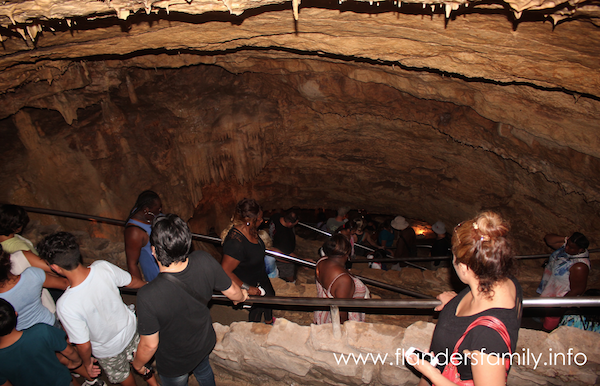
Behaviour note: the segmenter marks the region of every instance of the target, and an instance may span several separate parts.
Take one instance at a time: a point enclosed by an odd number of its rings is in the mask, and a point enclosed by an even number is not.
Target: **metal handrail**
[[[298,297],[284,297],[278,296],[272,297],[250,296],[243,304],[263,304],[287,306],[320,307],[327,308],[325,307],[336,306],[346,308],[359,308],[382,309],[388,308],[409,309],[432,309],[441,304],[441,301],[434,299],[422,299],[418,300],[406,299],[353,299]],[[564,297],[560,298],[527,298],[523,299],[523,308],[559,308],[580,307],[584,308],[595,307],[600,307],[600,297]],[[223,294],[213,294],[212,300],[222,302],[233,302]],[[137,294],[137,289],[121,288],[121,292],[125,294],[133,295]]]

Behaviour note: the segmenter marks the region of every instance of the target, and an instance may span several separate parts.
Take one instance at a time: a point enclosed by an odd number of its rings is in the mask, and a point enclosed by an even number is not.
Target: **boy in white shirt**
[[[67,278],[70,285],[57,303],[57,314],[72,343],[75,343],[88,374],[92,377],[99,375],[100,370],[94,363],[92,356],[96,358],[112,383],[118,383],[124,386],[135,386],[136,382],[130,370],[130,362],[139,341],[135,314],[124,304],[119,292],[119,287],[139,288],[146,283],[132,276],[127,272],[109,262],[98,260],[88,267],[83,266],[78,244],[72,234],[65,232],[59,232],[47,237],[38,244],[40,255],[56,273]],[[150,385],[157,385],[156,380],[153,376],[147,380]]]

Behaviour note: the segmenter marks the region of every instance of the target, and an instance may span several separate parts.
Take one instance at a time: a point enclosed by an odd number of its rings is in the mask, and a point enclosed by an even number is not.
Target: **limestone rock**
[[[278,319],[273,327],[255,327],[245,322],[233,325],[229,328],[215,324],[218,342],[211,356],[217,377],[227,376],[253,384],[261,383],[268,384],[294,383],[300,385],[406,385],[416,384],[419,378],[402,360],[403,350],[411,346],[427,349],[435,326],[430,323],[418,322],[405,329],[397,326],[352,322],[346,322],[343,326],[343,337],[339,340],[333,339],[331,325],[300,326],[284,319]],[[568,353],[568,345],[575,344],[575,352],[584,352],[591,357],[595,355],[599,333],[578,334],[565,328],[561,328],[550,334],[544,332],[521,329],[516,353],[520,354],[523,360],[514,358],[508,384],[523,385],[540,385],[553,384],[588,385],[595,384],[598,370],[597,362],[582,365],[543,364],[552,348],[554,353]],[[250,359],[247,352],[261,356],[262,364]],[[532,357],[541,358],[537,366],[533,362]],[[585,335],[586,341],[577,340]]]

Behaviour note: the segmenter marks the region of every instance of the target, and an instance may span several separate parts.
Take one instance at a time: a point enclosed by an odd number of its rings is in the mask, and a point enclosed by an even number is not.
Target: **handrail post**
[[[337,306],[331,305],[330,308],[331,317],[332,323],[333,335],[334,339],[338,340],[341,339],[342,334],[341,331],[341,327],[339,311],[339,307]]]

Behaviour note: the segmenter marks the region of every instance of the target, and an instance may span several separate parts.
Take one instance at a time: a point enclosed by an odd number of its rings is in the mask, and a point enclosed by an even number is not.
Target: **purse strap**
[[[467,334],[475,327],[479,326],[483,326],[491,328],[498,332],[504,341],[507,346],[509,353],[512,355],[510,336],[508,332],[504,323],[497,318],[492,316],[481,316],[469,325],[461,337],[457,342],[454,348],[453,354],[458,352],[458,349],[460,345],[464,340]],[[506,369],[508,373],[510,366],[510,361],[506,361]]]
[[[206,307],[199,294],[195,291],[186,283],[182,281],[173,275],[166,273],[168,274],[160,275],[169,281],[175,284],[181,288],[189,295],[197,301],[203,306]]]

